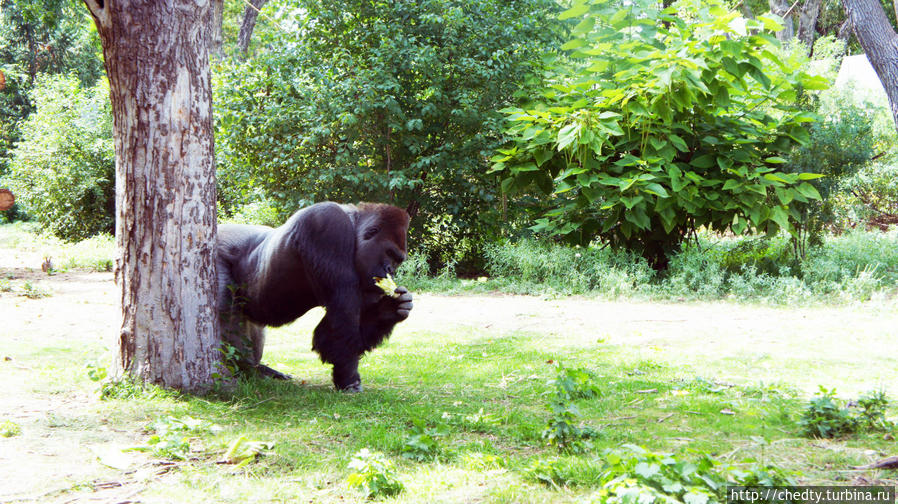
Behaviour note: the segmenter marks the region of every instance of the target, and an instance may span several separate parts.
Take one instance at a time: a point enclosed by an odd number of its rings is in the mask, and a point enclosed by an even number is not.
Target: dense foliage
[[[541,101],[507,110],[515,142],[494,158],[494,169],[504,175],[503,188],[510,192],[535,188],[554,198],[553,207],[534,228],[584,245],[597,237],[626,248],[639,250],[657,267],[664,267],[671,252],[691,232],[700,227],[740,234],[758,229],[772,235],[781,229],[790,230],[798,215],[789,203],[819,198],[817,190],[807,182],[817,175],[784,173],[778,169],[792,145],[809,140],[805,126],[814,116],[793,106],[798,88],[824,88],[825,80],[786,68],[776,55],[777,41],[763,31],[778,27],[774,19],[746,20],[714,3],[695,8],[691,19],[680,15],[672,8],[661,11],[637,2],[622,7],[610,0],[579,0],[560,17],[581,19],[564,48],[570,52],[554,83],[543,91]],[[743,34],[741,23],[750,31]]]
[[[20,137],[17,123],[33,110],[33,105],[27,95],[39,74],[54,74],[74,72],[85,85],[92,86],[102,74],[102,63],[99,57],[99,44],[85,10],[81,4],[72,0],[16,0],[4,3],[0,11],[0,105],[0,177],[8,169],[8,152]]]
[[[271,33],[257,57],[244,63],[225,64],[218,73],[217,97],[220,192],[227,213],[250,201],[268,198],[284,215],[312,201],[331,200],[346,202],[365,200],[394,202],[420,209],[411,237],[432,250],[445,246],[465,247],[466,240],[483,240],[496,233],[500,210],[497,179],[485,174],[489,157],[502,140],[501,109],[540,66],[541,56],[558,36],[561,23],[554,21],[555,3],[549,0],[429,0],[415,3],[348,0],[325,3],[297,0],[281,10],[280,25],[292,28]]]
[[[6,182],[17,195],[17,203],[33,218],[54,234],[69,241],[83,239],[102,232],[110,233],[114,231],[115,212],[115,186],[114,149],[108,86],[104,81],[90,89],[84,89],[76,78],[61,76],[38,78],[30,96],[36,109],[21,126],[23,138],[14,149]]]

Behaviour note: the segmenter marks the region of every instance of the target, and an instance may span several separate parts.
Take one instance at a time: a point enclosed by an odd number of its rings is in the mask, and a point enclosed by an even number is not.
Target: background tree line
[[[344,0],[326,5],[302,0],[255,2],[262,13],[240,1],[222,2],[220,46],[213,65],[220,214],[227,219],[276,224],[299,207],[320,199],[394,201],[417,213],[410,236],[432,270],[454,264],[463,272],[481,270],[487,244],[525,236],[584,244],[597,240],[637,251],[661,268],[683,241],[702,228],[735,233],[790,231],[799,253],[825,229],[838,229],[896,214],[892,131],[869,119],[871,107],[847,104],[825,88],[852,41],[841,2],[802,1],[783,12],[779,2],[576,2],[563,6],[551,0],[489,1],[436,0],[414,3]],[[1,218],[32,218],[67,240],[112,231],[114,178],[111,119],[96,30],[79,1],[42,0],[7,4],[0,12],[0,67],[4,83],[0,92],[0,183],[14,188],[21,205]],[[746,32],[733,28],[737,11],[750,21]],[[633,58],[641,50],[652,57]]]

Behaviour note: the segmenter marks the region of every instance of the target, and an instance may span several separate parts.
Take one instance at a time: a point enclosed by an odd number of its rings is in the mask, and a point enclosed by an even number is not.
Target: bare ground
[[[415,332],[465,326],[489,338],[525,333],[538,345],[595,347],[598,352],[606,345],[626,348],[634,362],[650,361],[680,367],[684,374],[712,374],[714,378],[740,383],[784,382],[809,394],[820,384],[839,385],[839,392],[847,395],[882,386],[894,397],[898,391],[898,313],[894,306],[790,309],[743,305],[725,302],[672,304],[575,298],[553,299],[499,295],[454,297],[424,294],[416,297],[414,313],[394,334],[394,338],[412,337]],[[45,347],[61,348],[75,362],[90,362],[99,349],[113,349],[119,321],[118,292],[110,273],[66,273],[49,276],[39,270],[11,266],[10,261],[0,261],[0,279],[9,279],[14,291],[0,292],[0,382],[3,392],[0,421],[11,420],[22,427],[22,434],[0,440],[0,502],[126,502],[162,469],[134,454],[120,464],[134,468],[129,473],[100,463],[122,446],[138,444],[135,433],[114,432],[101,417],[85,426],[85,412],[95,410],[98,400],[93,391],[72,389],[65,376],[42,377],[49,386],[36,391],[30,382],[35,373],[53,373],[39,366]],[[284,334],[308,334],[321,315],[320,310],[300,319],[287,331],[274,332],[267,353],[298,342]],[[21,288],[25,281],[50,296],[36,299],[23,296]],[[102,491],[72,492],[73,487],[87,483]]]

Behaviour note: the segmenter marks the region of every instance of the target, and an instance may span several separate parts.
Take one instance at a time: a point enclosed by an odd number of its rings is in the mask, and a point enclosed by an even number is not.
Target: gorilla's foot
[[[363,391],[363,387],[359,379],[356,381],[343,387],[338,387],[338,390],[345,393],[359,393]]]
[[[333,382],[337,390],[350,393],[362,392],[361,378],[357,370],[358,361],[356,360],[349,363],[341,365],[335,365],[333,369]]]
[[[254,369],[260,374],[258,375],[265,377],[282,380],[292,380],[292,378],[289,374],[282,373],[267,366],[261,364],[257,364]]]

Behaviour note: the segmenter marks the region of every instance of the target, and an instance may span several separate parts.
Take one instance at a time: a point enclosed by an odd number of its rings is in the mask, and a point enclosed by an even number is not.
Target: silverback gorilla
[[[361,203],[356,206],[324,202],[299,210],[280,227],[226,224],[218,227],[217,260],[222,339],[240,350],[242,368],[255,368],[263,375],[286,379],[290,377],[260,364],[264,342],[263,326],[279,326],[293,321],[315,306],[323,306],[327,312],[314,331],[312,346],[323,362],[333,364],[333,381],[337,389],[356,392],[362,389],[358,368],[359,358],[387,338],[396,324],[407,318],[412,307],[412,295],[403,287],[396,288],[397,298],[386,296],[372,278],[391,276],[406,257],[406,237],[409,221],[407,211],[385,204]]]

